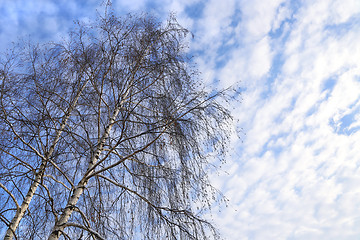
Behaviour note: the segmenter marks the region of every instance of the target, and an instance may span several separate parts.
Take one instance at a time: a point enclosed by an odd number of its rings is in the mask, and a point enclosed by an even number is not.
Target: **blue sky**
[[[237,127],[244,129],[240,139],[233,135],[227,162],[221,172],[211,177],[215,186],[223,191],[230,201],[229,207],[213,212],[214,221],[226,239],[359,239],[360,235],[360,40],[360,0],[354,0],[191,0],[116,0],[113,7],[120,14],[132,11],[151,11],[165,18],[170,11],[176,12],[180,23],[196,34],[190,45],[206,85],[221,88],[238,83],[242,90],[241,101],[233,101],[230,106],[237,121]],[[59,39],[71,28],[74,19],[87,21],[95,18],[97,8],[101,13],[100,0],[81,1],[49,0],[0,0],[0,51],[4,50],[20,37],[42,42]]]

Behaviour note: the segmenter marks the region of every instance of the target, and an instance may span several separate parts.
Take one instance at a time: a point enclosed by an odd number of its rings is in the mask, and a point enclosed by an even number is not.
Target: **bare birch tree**
[[[110,14],[91,25],[78,27],[65,43],[20,49],[3,58],[1,69],[0,121],[1,192],[0,219],[7,228],[5,239],[21,238],[36,239],[209,239],[218,237],[216,229],[203,217],[217,196],[207,177],[209,154],[222,159],[227,141],[227,132],[231,118],[227,110],[216,101],[221,93],[210,95],[202,90],[198,75],[187,55],[186,37],[189,32],[180,26],[172,16],[164,23],[149,15],[129,15],[119,18]]]

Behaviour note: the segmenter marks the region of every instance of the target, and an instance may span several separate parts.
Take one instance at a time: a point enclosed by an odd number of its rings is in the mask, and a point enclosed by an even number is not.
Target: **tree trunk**
[[[16,230],[18,226],[20,221],[27,210],[30,203],[34,195],[36,190],[40,183],[42,174],[44,172],[46,164],[44,160],[42,164],[40,167],[39,171],[35,174],[35,179],[31,185],[25,198],[20,208],[16,213],[11,222],[7,230],[5,235],[4,240],[12,240],[14,236],[15,230]]]
[[[72,103],[67,110],[56,136],[46,156],[42,158],[42,163],[39,170],[35,175],[35,179],[31,185],[25,198],[21,205],[20,209],[17,211],[10,224],[7,230],[5,235],[4,240],[11,240],[14,238],[14,234],[22,218],[27,210],[32,199],[41,181],[42,176],[46,169],[47,161],[52,154],[59,140],[62,133],[66,126],[68,120],[72,112],[75,107],[80,96],[89,81],[87,80],[77,94],[74,99]]]
[[[73,193],[69,199],[66,206],[59,219],[55,224],[48,239],[49,240],[56,240],[60,237],[63,232],[70,217],[75,207],[87,184],[88,184],[89,179],[86,177],[92,174],[94,171],[93,167],[97,162],[103,149],[105,142],[108,137],[112,127],[120,111],[120,106],[115,111],[107,126],[98,146],[97,150],[90,160],[86,173],[73,191]]]

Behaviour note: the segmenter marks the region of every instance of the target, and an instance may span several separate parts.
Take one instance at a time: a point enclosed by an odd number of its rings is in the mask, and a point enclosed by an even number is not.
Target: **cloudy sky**
[[[214,175],[213,182],[230,200],[230,206],[214,212],[213,219],[226,239],[359,239],[360,235],[360,0],[157,0],[114,0],[113,8],[120,14],[136,11],[149,11],[164,17],[171,11],[176,12],[179,22],[193,32],[195,37],[190,44],[205,82],[210,86],[221,88],[237,83],[243,94],[230,106],[237,121],[237,127],[243,129],[239,138],[233,138],[227,163],[219,174]],[[96,9],[101,12],[101,0],[77,1],[53,0],[0,0],[0,50],[3,51],[19,38],[29,38],[37,42],[56,40],[70,30],[74,19],[87,21],[96,17]]]

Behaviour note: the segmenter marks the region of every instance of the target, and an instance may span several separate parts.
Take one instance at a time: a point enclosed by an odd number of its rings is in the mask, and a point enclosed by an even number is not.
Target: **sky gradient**
[[[205,1],[197,0],[113,0],[113,7],[119,15],[134,11],[149,11],[165,19],[169,12],[175,12],[180,24],[192,31],[195,37],[191,41],[190,46],[206,86],[219,89],[234,85],[240,86],[242,93],[237,100],[229,103],[241,136],[232,136],[227,162],[221,171],[211,176],[214,185],[230,199],[229,208],[214,209],[213,220],[226,239],[310,239],[359,239],[360,233],[360,0],[354,0],[209,0]],[[96,11],[102,13],[101,0],[77,1],[53,0],[0,0],[0,51],[4,51],[21,38],[38,42],[57,41],[71,29],[74,20],[87,21],[96,19]]]

